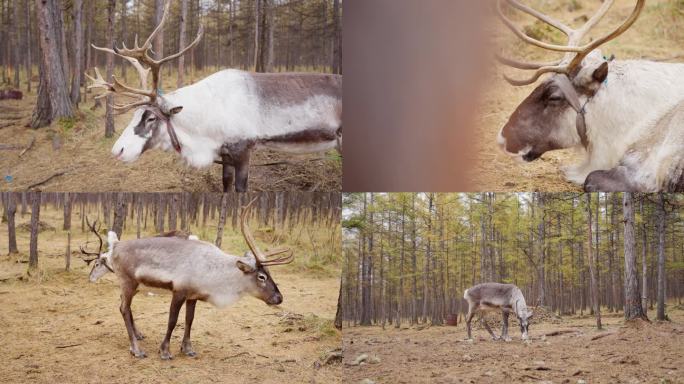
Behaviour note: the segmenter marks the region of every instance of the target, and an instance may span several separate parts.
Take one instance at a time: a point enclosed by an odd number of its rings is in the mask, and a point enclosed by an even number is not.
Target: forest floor
[[[88,282],[89,267],[77,257],[77,246],[86,240],[79,230],[73,230],[71,272],[64,271],[65,231],[47,227],[39,235],[39,269],[29,276],[27,269],[29,232],[27,228],[28,215],[22,219],[17,215],[19,255],[7,256],[6,225],[0,226],[0,296],[0,343],[3,353],[1,382],[22,383],[210,383],[340,383],[342,370],[338,360],[324,360],[341,345],[341,334],[333,326],[339,286],[339,272],[321,267],[314,273],[302,265],[271,268],[272,275],[284,297],[283,305],[271,307],[249,296],[228,309],[219,310],[206,303],[198,303],[193,327],[192,342],[198,357],[188,358],[179,351],[184,327],[184,309],[181,314],[170,345],[174,360],[162,362],[157,351],[165,333],[171,296],[169,291],[140,287],[132,306],[136,324],[146,337],[140,344],[149,357],[139,360],[130,355],[128,338],[119,310],[120,301],[118,284],[114,275],[108,274],[95,284]],[[41,218],[52,224],[59,222],[59,214],[49,210],[41,213]],[[239,234],[228,235],[236,238],[224,238],[224,249],[238,240]]]
[[[345,376],[351,384],[367,379],[380,383],[580,383],[582,379],[586,383],[684,383],[684,307],[668,306],[668,313],[672,321],[647,323],[639,320],[625,325],[623,314],[603,314],[603,331],[596,330],[594,316],[568,317],[540,323],[533,320],[530,329],[531,340],[527,343],[521,341],[517,325],[509,328],[512,342],[492,341],[486,331],[473,328],[474,343],[466,341],[465,326],[459,323],[458,327],[442,326],[429,327],[421,330],[388,326],[384,331],[378,327],[346,327],[343,332]],[[368,355],[372,364],[351,365],[363,354]],[[555,331],[568,331],[557,335],[545,336]],[[492,328],[498,336],[501,329]]]
[[[25,96],[23,100],[0,100],[0,190],[23,190],[38,184],[43,191],[92,191],[160,192],[177,191],[202,192],[222,192],[222,167],[218,164],[202,170],[190,168],[184,164],[177,154],[155,150],[147,152],[135,163],[127,164],[114,160],[109,151],[132,117],[133,112],[115,117],[116,135],[109,140],[104,137],[104,108],[91,112],[92,98],[81,104],[77,119],[52,123],[50,127],[34,130],[26,127],[30,120],[36,97],[34,93]],[[280,191],[284,190],[313,191],[339,191],[341,187],[342,169],[341,158],[335,150],[325,153],[298,155],[285,154],[266,150],[257,150],[251,159],[249,191]]]
[[[573,149],[548,152],[532,163],[521,163],[505,154],[499,147],[497,140],[498,133],[516,108],[540,83],[522,87],[513,87],[503,80],[502,76],[504,72],[513,77],[521,78],[530,75],[525,71],[517,71],[497,65],[491,69],[490,82],[481,104],[478,142],[471,179],[472,191],[538,191],[551,192],[580,190],[579,186],[565,180],[562,171],[564,167],[580,161],[582,154]],[[602,51],[605,56],[615,55],[618,60],[633,59],[646,59],[667,62],[684,62],[684,29],[680,28],[684,21],[684,3],[680,0],[654,0],[648,2],[644,11],[635,25],[620,37],[602,47]],[[591,16],[596,8],[601,5],[601,1],[573,0],[548,1],[544,0],[531,0],[524,2],[572,26],[580,26],[584,16]],[[548,61],[556,57],[540,49],[531,47],[521,42],[502,25],[497,29],[503,36],[502,43],[511,57],[529,61]],[[618,0],[611,10],[591,35],[595,37],[608,31],[621,23],[633,9],[635,0]],[[545,40],[565,44],[560,34],[533,21],[530,17],[516,17],[512,18],[522,27]]]

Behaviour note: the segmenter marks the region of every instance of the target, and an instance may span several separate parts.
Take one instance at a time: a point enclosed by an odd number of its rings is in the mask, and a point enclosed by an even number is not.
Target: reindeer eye
[[[551,95],[550,95],[548,99],[551,102],[560,102],[564,99],[562,95],[558,95],[555,94]]]
[[[152,122],[156,120],[156,117],[151,117],[147,119],[147,122]]]
[[[262,282],[265,282],[267,280],[266,275],[259,273],[257,276],[258,280]]]

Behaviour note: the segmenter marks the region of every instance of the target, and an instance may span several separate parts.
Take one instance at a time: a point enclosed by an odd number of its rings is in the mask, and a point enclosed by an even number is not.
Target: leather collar
[[[586,106],[593,97],[593,95],[589,97],[583,105],[580,104],[579,96],[571,81],[567,75],[562,74],[555,77],[554,80],[555,84],[561,89],[566,99],[574,110],[577,112],[576,125],[577,132],[580,137],[582,144],[586,148],[588,148],[589,142],[587,134],[586,120],[585,116],[586,112]]]

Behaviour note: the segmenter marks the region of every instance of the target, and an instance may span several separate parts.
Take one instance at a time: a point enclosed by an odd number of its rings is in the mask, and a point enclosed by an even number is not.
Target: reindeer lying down
[[[580,28],[574,29],[515,0],[497,0],[499,16],[510,30],[526,43],[545,49],[566,54],[561,60],[551,63],[530,63],[499,57],[501,63],[519,69],[536,71],[530,78],[523,80],[506,79],[513,86],[533,85],[542,75],[549,74],[515,110],[499,133],[498,142],[502,149],[511,156],[529,162],[537,160],[546,152],[566,148],[578,148],[584,156],[581,162],[566,169],[565,177],[572,182],[584,186],[591,191],[648,191],[683,190],[684,186],[680,180],[682,156],[684,149],[681,103],[684,99],[684,64],[656,62],[645,60],[618,60],[606,59],[598,48],[628,30],[637,20],[645,5],[645,0],[637,0],[630,16],[617,28],[582,45],[582,41],[614,4],[615,0],[605,0],[596,13]],[[534,17],[567,35],[568,45],[557,45],[537,40],[524,34],[502,11],[501,6],[504,2],[510,6]]]
[[[182,304],[186,305],[185,331],[180,350],[188,356],[196,356],[189,339],[197,300],[206,301],[219,308],[231,305],[246,295],[254,296],[269,305],[278,305],[282,303],[283,297],[268,270],[268,266],[287,264],[294,259],[291,252],[286,256],[273,259],[267,258],[290,251],[286,249],[264,253],[259,250],[246,224],[246,207],[240,217],[241,231],[251,251],[240,257],[227,254],[211,243],[175,237],[156,237],[117,242],[116,236],[109,236],[110,248],[107,253],[101,253],[102,240],[98,232],[94,231],[100,240],[100,250],[97,254],[101,265],[115,273],[120,283],[121,291],[121,304],[120,309],[129,337],[131,354],[138,358],[147,357],[137,341],[143,339],[143,335],[135,325],[130,305],[140,284],[172,291],[172,297],[167,332],[160,346],[160,358],[167,360],[172,358],[169,348],[170,341]],[[91,280],[98,277],[93,275],[96,265],[91,275]]]

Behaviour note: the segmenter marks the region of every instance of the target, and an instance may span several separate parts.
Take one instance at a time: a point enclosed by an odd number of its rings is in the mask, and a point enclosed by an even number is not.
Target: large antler
[[[124,59],[130,62],[136,69],[140,77],[141,85],[140,89],[133,88],[125,85],[113,77],[114,83],[107,83],[95,67],[96,79],[86,75],[93,83],[89,88],[98,88],[106,90],[106,93],[97,97],[105,97],[111,94],[117,94],[140,98],[135,102],[123,105],[119,104],[113,106],[117,112],[124,112],[133,108],[154,103],[159,95],[159,79],[161,66],[167,62],[183,55],[196,46],[202,38],[204,29],[201,23],[197,35],[193,42],[176,54],[157,60],[153,59],[149,54],[152,48],[152,42],[163,28],[170,12],[170,0],[166,0],[163,15],[160,22],[142,46],[138,45],[138,36],[136,35],[133,48],[127,48],[124,42],[121,48],[114,47],[113,49],[99,47],[92,44],[93,48]],[[150,72],[152,76],[152,89],[147,89],[147,79]]]
[[[97,237],[99,241],[99,247],[97,252],[90,252],[86,250],[83,246],[79,246],[80,250],[83,255],[90,256],[96,256],[91,258],[82,258],[88,264],[100,257],[104,243],[102,238],[99,233],[100,225],[96,229],[97,221],[96,219],[91,225],[86,215],[86,223],[88,227]]]
[[[246,242],[255,257],[257,265],[266,266],[271,266],[287,264],[291,263],[294,258],[293,253],[289,248],[275,250],[265,253],[262,252],[257,246],[247,224],[247,214],[250,208],[257,198],[254,198],[247,206],[243,207],[240,216],[240,222],[241,230]],[[268,258],[277,255],[281,254],[289,252],[288,255],[278,258],[269,260]]]
[[[570,75],[579,68],[583,60],[590,52],[609,41],[619,36],[632,26],[641,14],[645,4],[645,0],[638,0],[632,13],[620,26],[604,36],[584,45],[580,45],[583,39],[592,28],[603,19],[613,4],[615,0],[605,0],[596,13],[580,28],[574,29],[547,15],[541,13],[515,0],[505,0],[508,5],[530,15],[547,24],[557,29],[567,36],[568,40],[567,45],[560,45],[543,42],[527,35],[521,30],[508,18],[504,14],[501,7],[502,0],[497,0],[496,6],[498,15],[506,26],[517,36],[526,43],[548,50],[567,53],[563,59],[555,62],[541,63],[524,62],[497,56],[498,60],[504,64],[518,69],[529,70],[535,70],[534,75],[524,80],[515,80],[504,76],[509,83],[515,86],[519,86],[531,84],[537,81],[541,75],[552,72]]]

